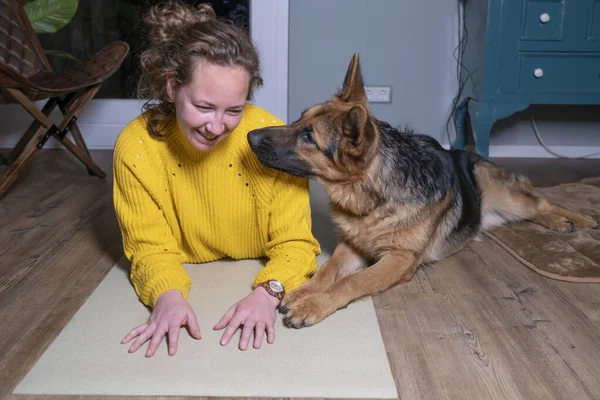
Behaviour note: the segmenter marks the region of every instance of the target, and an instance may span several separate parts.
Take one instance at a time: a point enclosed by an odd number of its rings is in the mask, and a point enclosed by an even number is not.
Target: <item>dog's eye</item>
[[[301,131],[299,136],[301,140],[305,142],[306,143],[314,143],[313,134],[312,136],[313,130],[311,126],[305,126]]]

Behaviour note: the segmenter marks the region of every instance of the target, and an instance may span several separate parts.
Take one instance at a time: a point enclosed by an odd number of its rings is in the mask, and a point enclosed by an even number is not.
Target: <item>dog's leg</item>
[[[347,244],[341,241],[337,246],[331,258],[324,263],[317,271],[313,277],[302,285],[288,293],[284,298],[279,308],[282,313],[286,312],[289,304],[292,304],[310,293],[321,292],[329,288],[335,281],[366,267],[367,265],[366,261]]]
[[[569,231],[574,231],[575,228],[582,229],[598,229],[599,223],[592,218],[591,216],[570,210],[559,205],[542,198],[537,197],[537,212],[531,219],[535,222],[550,229],[559,230],[564,227],[564,220],[570,221],[569,227]]]
[[[536,195],[529,191],[523,191],[519,189],[513,190],[508,189],[504,195],[494,201],[501,212],[505,212],[523,219],[526,219],[552,230],[560,232],[572,232],[576,229],[597,229],[599,224],[591,216],[570,210]]]
[[[486,217],[497,214],[508,220],[526,219],[553,230],[561,232],[572,232],[575,228],[584,229],[597,229],[599,225],[591,216],[570,210],[536,195],[532,192],[531,187],[527,179],[500,168],[490,163],[482,162],[475,169],[475,174],[483,196],[483,208],[484,227],[486,223]]]
[[[405,282],[411,280],[419,262],[421,256],[414,252],[406,250],[396,250],[385,254],[380,260],[371,266],[337,280],[327,290],[320,292],[310,293],[294,302],[288,304],[287,314],[284,318],[284,324],[291,327],[298,328],[314,325],[341,308],[345,307],[351,302],[362,297],[382,292],[400,282]]]

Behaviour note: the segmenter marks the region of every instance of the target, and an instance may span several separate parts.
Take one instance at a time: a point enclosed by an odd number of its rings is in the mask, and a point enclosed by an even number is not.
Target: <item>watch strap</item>
[[[276,291],[271,288],[270,284],[271,280],[267,280],[256,285],[258,287],[262,287],[266,290],[268,294],[280,300],[284,298],[286,292],[284,287],[283,291],[279,292]],[[279,284],[283,287],[283,286],[280,282]]]

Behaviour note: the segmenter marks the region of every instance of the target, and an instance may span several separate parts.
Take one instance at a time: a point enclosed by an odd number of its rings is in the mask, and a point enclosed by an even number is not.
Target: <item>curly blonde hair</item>
[[[257,50],[247,32],[230,23],[218,20],[212,7],[207,4],[200,4],[196,7],[189,6],[178,0],[171,0],[165,3],[151,7],[143,20],[148,30],[150,47],[141,54],[141,76],[138,88],[138,98],[149,99],[143,106],[148,132],[155,137],[162,138],[166,136],[164,127],[175,119],[175,107],[167,92],[167,74],[173,73],[176,88],[192,81],[192,72],[199,61],[205,61],[216,65],[230,67],[242,67],[248,71],[250,78],[248,99],[252,98],[253,91],[263,83],[260,71],[260,62]]]

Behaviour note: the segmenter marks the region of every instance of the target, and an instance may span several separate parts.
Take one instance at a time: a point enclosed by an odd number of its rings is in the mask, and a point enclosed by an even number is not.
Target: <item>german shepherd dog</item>
[[[286,295],[279,308],[288,327],[300,328],[315,324],[356,299],[384,291],[397,283],[410,281],[419,264],[440,260],[460,250],[483,230],[511,221],[530,220],[547,228],[561,232],[572,232],[576,229],[598,228],[598,223],[590,216],[569,210],[534,195],[528,180],[501,168],[473,153],[460,150],[446,150],[432,137],[400,131],[377,119],[370,112],[360,70],[358,53],[353,55],[341,90],[329,101],[306,109],[299,120],[287,126],[269,127],[252,131],[247,136],[253,151],[265,166],[317,181],[323,185],[330,199],[330,214],[340,234],[340,241],[331,257],[310,280]]]

